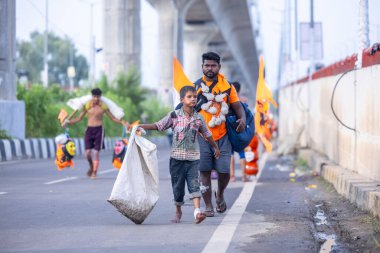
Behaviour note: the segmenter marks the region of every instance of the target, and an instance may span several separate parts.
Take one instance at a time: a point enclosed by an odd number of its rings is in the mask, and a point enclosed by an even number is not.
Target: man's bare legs
[[[202,196],[205,203],[206,211],[206,216],[208,211],[213,211],[212,198],[211,176],[211,171],[200,171],[200,175],[201,189]]]
[[[92,179],[96,178],[97,172],[99,165],[99,151],[97,150],[93,150],[94,157],[93,162],[93,169],[91,177]]]
[[[227,173],[219,173],[218,171],[218,190],[216,194],[216,201],[219,201],[217,202],[224,200],[224,191],[226,188],[228,184],[230,179],[230,175]]]
[[[240,165],[242,173],[242,181],[244,182],[248,182],[249,180],[245,172],[246,164],[246,160],[244,159],[240,159]]]
[[[86,159],[88,160],[89,164],[89,168],[87,172],[87,176],[90,177],[91,177],[91,176],[93,172],[93,163],[91,153],[91,149],[86,149],[85,151]]]

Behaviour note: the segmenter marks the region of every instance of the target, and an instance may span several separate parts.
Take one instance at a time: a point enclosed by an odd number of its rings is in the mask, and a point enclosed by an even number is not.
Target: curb
[[[31,138],[29,139],[0,139],[0,163],[6,161],[26,159],[42,159],[55,158],[56,151],[56,147],[55,143],[54,138]],[[84,138],[72,138],[76,146],[76,155],[85,155],[84,142]],[[157,145],[157,148],[168,146],[168,142],[167,137],[164,136],[160,137],[155,137],[147,138]],[[112,150],[116,141],[120,139],[120,137],[105,137],[104,142],[105,150]]]
[[[315,152],[315,151],[308,149],[300,149],[298,152],[298,156],[306,160],[311,168],[334,186],[337,192],[349,200],[363,210],[367,210],[376,217],[380,217],[380,182],[367,178],[355,172],[350,171],[339,166],[330,161],[324,156]]]

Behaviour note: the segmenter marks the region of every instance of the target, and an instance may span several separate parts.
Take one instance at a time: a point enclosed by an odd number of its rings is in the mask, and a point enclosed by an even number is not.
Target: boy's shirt
[[[210,137],[213,135],[207,127],[202,115],[198,113],[194,110],[193,115],[189,118],[187,118],[182,108],[175,111],[176,115],[176,119],[172,117],[171,113],[170,113],[162,119],[155,123],[159,131],[163,131],[171,127],[173,131],[173,140],[171,150],[171,157],[178,160],[187,160],[192,161],[200,159],[200,155],[199,146],[197,138],[197,132],[201,133],[205,137]]]

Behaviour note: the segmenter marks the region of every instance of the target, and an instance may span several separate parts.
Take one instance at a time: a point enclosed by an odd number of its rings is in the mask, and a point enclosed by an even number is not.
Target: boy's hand
[[[129,129],[130,125],[129,123],[123,120],[121,121],[122,125],[126,128],[127,131]]]
[[[217,149],[214,149],[214,157],[217,159],[219,159],[220,155],[220,151],[219,148],[215,148]]]
[[[142,135],[146,135],[146,132],[142,127],[138,126],[136,130],[136,133],[141,136]]]

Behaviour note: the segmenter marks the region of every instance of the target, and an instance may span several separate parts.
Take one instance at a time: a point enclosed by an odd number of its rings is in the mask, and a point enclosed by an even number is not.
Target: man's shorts
[[[200,160],[199,171],[210,171],[213,169],[217,170],[220,173],[230,173],[231,150],[232,150],[230,142],[228,139],[228,135],[227,134],[218,140],[216,142],[220,150],[220,155],[219,159],[215,159],[214,155],[214,151],[211,145],[205,140],[202,137],[198,136],[199,145],[200,149]]]
[[[104,131],[102,126],[91,127],[89,126],[86,131],[85,138],[85,148],[86,150],[90,149],[94,149],[98,151],[102,148],[103,145]]]

